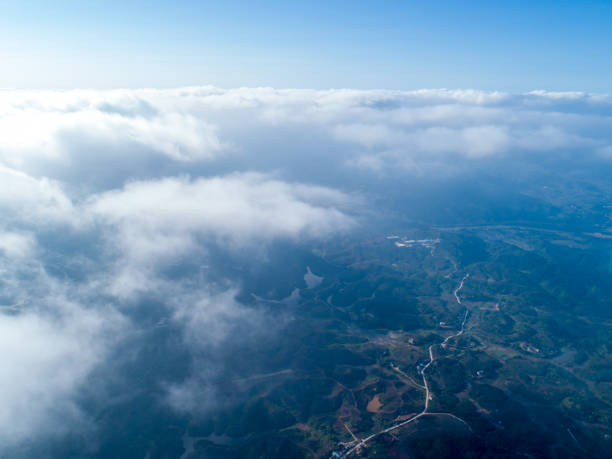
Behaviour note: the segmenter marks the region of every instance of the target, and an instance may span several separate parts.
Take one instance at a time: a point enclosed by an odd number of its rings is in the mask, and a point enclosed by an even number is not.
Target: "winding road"
[[[469,274],[466,274],[462,279],[459,285],[455,291],[454,290],[454,295],[458,304],[461,304],[461,301],[459,296],[458,295],[459,291],[463,288],[465,280],[469,277]]]
[[[429,357],[429,362],[419,371],[423,380],[423,386],[421,386],[425,391],[425,402],[423,410],[419,413],[408,419],[380,431],[358,440],[345,424],[347,429],[355,439],[355,444],[341,454],[337,455],[336,457],[344,458],[349,456],[363,447],[371,440],[383,434],[389,433],[406,425],[424,416],[449,416],[461,422],[467,426],[470,431],[472,430],[467,422],[455,415],[443,412],[438,413],[434,412],[429,412],[429,403],[432,397],[429,384],[425,373],[435,360],[433,349],[436,345],[444,347],[451,339],[463,335],[469,314],[467,307],[459,330],[454,334],[449,336],[441,343],[430,345],[428,349]],[[454,295],[458,304],[462,304],[458,293],[463,288],[465,280],[470,276],[467,273],[462,279],[459,285],[454,291]],[[392,368],[405,375],[399,368],[392,366]]]

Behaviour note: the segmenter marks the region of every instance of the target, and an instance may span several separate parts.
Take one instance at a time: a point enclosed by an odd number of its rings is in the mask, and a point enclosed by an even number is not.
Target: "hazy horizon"
[[[610,358],[612,299],[612,2],[345,2],[10,2],[0,2],[0,348],[0,457],[46,458],[435,457],[606,457],[612,449],[612,362]]]

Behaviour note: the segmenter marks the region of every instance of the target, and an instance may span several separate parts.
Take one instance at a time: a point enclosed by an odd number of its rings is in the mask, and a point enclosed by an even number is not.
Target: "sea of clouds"
[[[185,346],[195,350],[222,344],[230,331],[245,321],[255,324],[262,319],[235,300],[236,287],[230,278],[222,289],[167,277],[168,268],[195,258],[206,261],[209,247],[238,253],[277,241],[318,240],[358,228],[369,205],[368,184],[389,179],[460,174],[481,162],[574,156],[598,162],[612,159],[612,96],[538,91],[520,94],[466,90],[376,91],[340,90],[280,90],[268,88],[219,89],[212,87],[191,87],[168,90],[58,91],[0,91],[0,341],[3,351],[0,357],[0,444],[13,444],[39,435],[59,435],[76,423],[87,425],[87,415],[74,398],[92,371],[104,364],[116,344],[138,327],[130,317],[129,308],[144,295],[157,297],[171,310],[170,319],[184,330]],[[168,404],[184,411],[201,402],[196,392],[209,372],[199,362],[188,381],[167,387]]]

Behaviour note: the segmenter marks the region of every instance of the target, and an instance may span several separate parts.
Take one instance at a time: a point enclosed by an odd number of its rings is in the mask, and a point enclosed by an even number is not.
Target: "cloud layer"
[[[325,237],[354,226],[354,219],[346,213],[352,199],[342,192],[319,186],[287,182],[260,173],[240,173],[209,178],[170,177],[128,182],[120,188],[82,195],[70,192],[70,185],[46,177],[38,178],[2,165],[0,174],[4,179],[0,188],[0,210],[4,227],[0,229],[0,340],[5,351],[0,359],[1,380],[0,401],[4,407],[0,422],[3,444],[12,446],[26,440],[67,433],[78,423],[82,427],[87,419],[75,399],[92,370],[105,363],[115,346],[142,326],[132,321],[130,309],[142,295],[163,303],[174,322],[184,330],[186,346],[196,352],[204,347],[216,345],[227,338],[221,329],[234,329],[248,320],[255,323],[259,315],[241,307],[233,298],[236,292],[230,278],[220,293],[212,293],[206,282],[194,284],[189,270],[179,278],[168,278],[166,271],[188,260],[202,264],[207,262],[207,249],[212,245],[228,251],[249,250],[250,245],[261,247],[277,238],[292,240]],[[204,343],[193,339],[194,327],[214,327],[215,334],[207,333],[209,340]],[[168,392],[174,406],[185,406],[175,401],[179,384]],[[195,368],[193,378],[204,378]]]
[[[309,154],[325,168],[338,163],[380,170],[399,166],[412,171],[433,162],[439,165],[448,157],[475,159],[485,157],[526,154],[549,154],[561,150],[572,150],[575,154],[608,156],[612,143],[611,129],[612,97],[605,95],[537,91],[517,95],[469,90],[374,91],[337,90],[277,90],[269,88],[246,88],[223,90],[211,87],[196,87],[171,90],[138,90],[43,92],[4,92],[0,101],[0,158],[6,166],[39,176],[58,176],[75,181],[93,175],[86,164],[95,164],[98,174],[109,174],[112,167],[116,178],[151,178],[163,171],[193,171],[196,163],[210,163],[220,159],[232,160],[233,170],[270,170],[279,166],[277,154],[294,155],[299,143],[307,138],[313,151],[307,152],[297,149],[300,155]],[[321,149],[334,154],[334,159],[322,154]]]
[[[173,324],[181,330],[184,345],[195,356],[190,378],[167,386],[166,396],[171,405],[186,411],[214,392],[207,382],[223,369],[207,360],[208,350],[227,342],[227,336],[245,325],[263,323],[263,316],[236,301],[237,280],[229,278],[221,285],[198,279],[190,267],[203,265],[215,272],[208,251],[217,250],[230,254],[259,250],[279,240],[295,242],[332,236],[357,227],[367,216],[381,178],[443,175],[487,161],[552,159],[562,155],[608,162],[612,155],[612,97],[585,94],[537,92],[517,95],[494,92],[437,90],[399,91],[232,89],[198,87],[167,90],[0,92],[0,341],[6,352],[0,357],[1,389],[0,440],[13,443],[56,431],[54,419],[84,420],[86,416],[75,399],[90,373],[106,363],[116,345],[140,327],[130,311],[145,296],[163,303]]]

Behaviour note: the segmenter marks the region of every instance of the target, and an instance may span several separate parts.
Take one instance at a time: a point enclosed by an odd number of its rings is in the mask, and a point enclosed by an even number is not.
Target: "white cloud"
[[[33,236],[30,234],[26,234],[0,230],[0,253],[1,253],[10,258],[24,258],[32,255],[35,248],[36,243]]]
[[[297,132],[309,138],[317,150],[341,151],[344,156],[339,163],[374,167],[380,172],[381,164],[392,167],[431,161],[432,157],[459,156],[474,159],[508,154],[547,153],[556,149],[575,149],[577,154],[595,153],[611,143],[612,97],[605,95],[537,91],[518,95],[470,90],[367,91],[347,90],[278,90],[271,88],[243,88],[226,90],[210,87],[194,87],[169,90],[152,90],[4,92],[0,105],[0,161],[12,168],[53,178],[72,170],[71,180],[83,180],[83,174],[92,174],[86,163],[94,163],[98,169],[108,169],[122,180],[167,175],[166,169],[158,165],[157,170],[142,167],[155,156],[175,164],[172,171],[190,172],[193,163],[223,158],[229,153],[238,154],[242,170],[250,170],[255,162],[262,171],[277,168],[272,151],[280,149],[287,155],[295,154],[295,143],[302,141]],[[380,154],[378,161],[361,161],[360,157]],[[323,170],[333,162],[317,157]]]
[[[112,223],[138,227],[139,233],[145,236],[162,234],[167,235],[186,232],[209,234],[238,243],[247,243],[252,239],[267,239],[271,237],[327,234],[337,229],[345,229],[350,223],[350,219],[335,207],[349,204],[349,199],[345,194],[328,188],[288,183],[255,173],[244,173],[206,179],[190,179],[186,177],[178,177],[130,183],[120,190],[107,192],[93,197],[88,208],[94,214]],[[138,241],[130,241],[138,252]]]
[[[104,359],[107,349],[101,336],[109,321],[108,311],[88,311],[77,306],[63,306],[59,316],[28,312],[11,315],[0,313],[0,345],[3,350],[0,356],[0,402],[3,408],[0,412],[0,438],[4,445],[16,443],[29,437],[33,431],[41,435],[67,432],[75,426],[71,422],[82,421],[83,415],[72,399],[74,394],[94,366]]]
[[[72,162],[86,161],[96,149],[115,159],[114,150],[129,156],[131,149],[141,147],[177,161],[189,161],[209,159],[219,153],[225,147],[218,138],[213,124],[182,111],[179,106],[169,110],[159,111],[139,95],[124,91],[106,92],[61,92],[11,93],[0,102],[0,157],[5,164],[17,168],[34,168],[31,163],[41,159],[67,166]]]
[[[2,232],[0,237],[0,346],[3,351],[0,355],[0,419],[0,449],[16,445],[23,441],[33,440],[33,433],[39,438],[66,433],[88,423],[88,417],[75,402],[75,395],[92,370],[105,359],[114,342],[121,337],[124,321],[112,307],[100,303],[95,292],[75,283],[50,276],[35,256],[31,235],[15,232]]]
[[[0,344],[4,351],[0,357],[0,402],[3,408],[0,418],[0,439],[4,445],[14,445],[36,436],[66,433],[75,422],[84,423],[88,420],[75,401],[75,396],[92,371],[104,362],[114,342],[124,336],[124,320],[116,309],[105,306],[102,299],[114,294],[120,310],[122,300],[139,292],[155,293],[175,311],[174,320],[185,328],[186,345],[195,349],[225,341],[227,332],[248,318],[258,320],[233,300],[234,291],[228,290],[207,301],[202,289],[166,280],[158,270],[184,256],[204,255],[208,243],[214,242],[229,248],[243,248],[268,242],[275,238],[321,237],[350,227],[355,222],[342,210],[353,202],[346,194],[328,188],[287,182],[257,173],[235,174],[207,179],[191,179],[185,176],[128,183],[124,188],[91,195],[86,199],[71,198],[58,182],[44,178],[38,179],[6,167],[0,167],[0,212],[9,229],[0,230]],[[79,271],[80,280],[72,280],[62,275],[55,277],[47,272],[45,256],[61,267],[71,265],[75,256],[82,256],[53,243],[59,236],[36,238],[54,228],[79,238],[81,247],[94,253],[95,261],[86,262]],[[207,342],[194,341],[195,327],[210,328]],[[106,252],[95,249],[102,246],[100,238],[105,242]]]
[[[5,218],[42,225],[53,222],[76,222],[76,217],[72,201],[66,194],[58,182],[45,178],[37,179],[26,174],[0,165],[0,210]]]
[[[0,402],[3,406],[0,423],[4,445],[12,445],[39,435],[63,433],[76,421],[83,422],[87,419],[75,401],[75,396],[92,371],[103,363],[114,342],[123,336],[124,320],[116,309],[104,305],[102,299],[114,294],[120,311],[123,299],[137,293],[156,293],[174,309],[174,320],[185,328],[186,345],[195,349],[223,342],[228,332],[246,319],[257,320],[257,315],[248,312],[233,299],[234,291],[228,290],[206,301],[206,286],[194,290],[193,286],[168,281],[159,271],[171,261],[196,254],[205,255],[207,244],[216,243],[230,250],[264,244],[276,238],[299,238],[322,237],[350,228],[355,222],[344,212],[353,202],[346,194],[326,187],[287,182],[268,175],[253,173],[233,174],[205,179],[182,176],[130,182],[121,188],[85,196],[70,195],[71,188],[49,178],[38,178],[5,166],[0,166],[0,211],[7,228],[0,231],[0,293],[3,299],[0,312],[0,343],[5,351],[0,359]],[[54,228],[65,234],[59,239],[73,235],[81,240],[79,244],[95,258],[84,263],[77,280],[49,274],[45,264],[49,257],[61,268],[71,264],[75,256],[87,256],[53,244],[59,236],[43,236]],[[195,343],[195,327],[211,328],[207,341]]]
[[[320,237],[348,229],[355,221],[341,210],[350,204],[349,196],[328,188],[283,182],[262,174],[244,173],[206,179],[194,179],[179,177],[129,183],[123,188],[91,197],[84,211],[100,223],[115,228],[107,233],[110,244],[119,254],[118,272],[112,283],[111,292],[121,295],[153,288],[148,278],[155,266],[163,266],[165,262],[203,251],[206,243],[214,242],[232,248],[244,248],[276,238]]]

